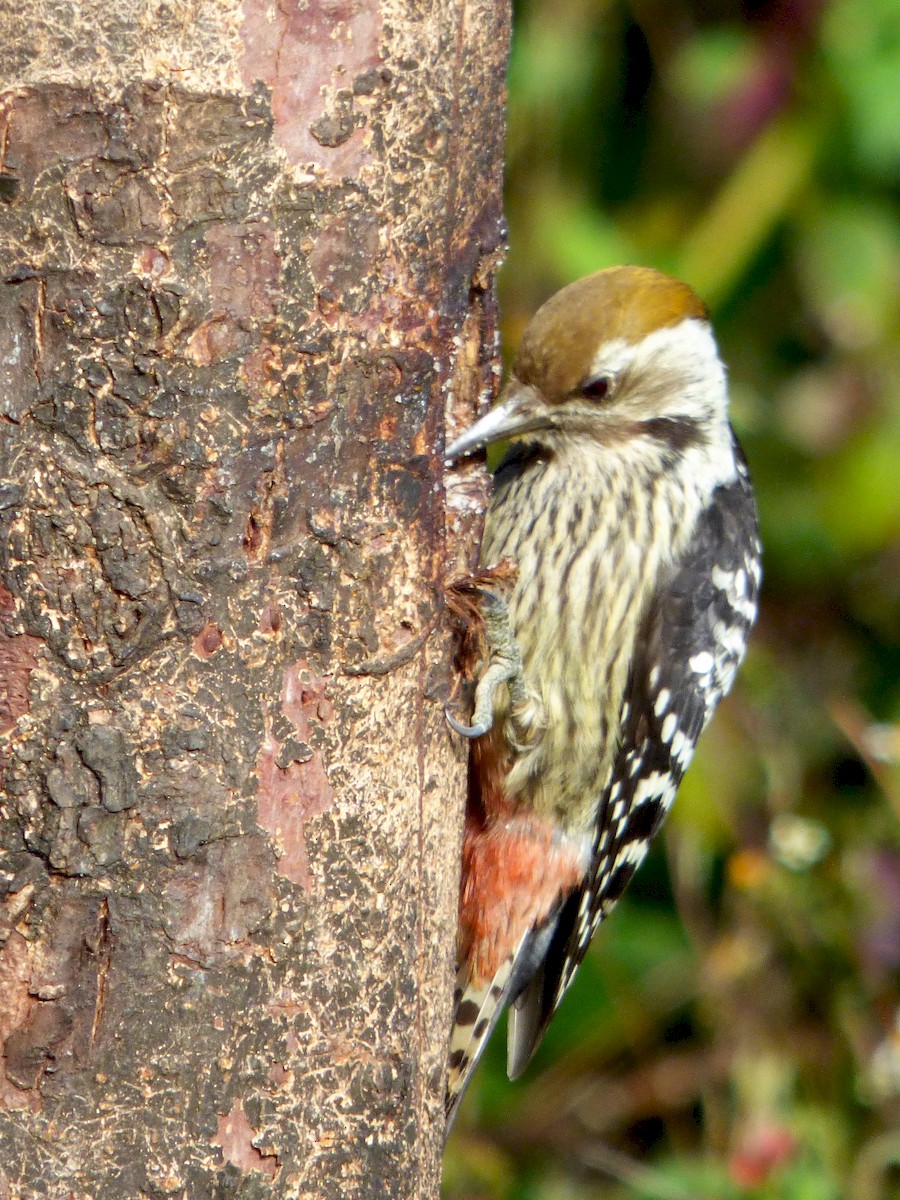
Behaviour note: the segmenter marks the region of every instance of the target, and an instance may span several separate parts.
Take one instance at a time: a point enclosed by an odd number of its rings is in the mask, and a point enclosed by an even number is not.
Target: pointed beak
[[[550,427],[552,423],[548,412],[537,389],[516,382],[506,389],[500,403],[486,414],[452,443],[445,451],[445,460],[450,462],[498,440],[510,438]]]

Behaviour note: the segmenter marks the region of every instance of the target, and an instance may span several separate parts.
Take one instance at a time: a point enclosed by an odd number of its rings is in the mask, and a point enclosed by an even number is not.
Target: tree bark
[[[448,737],[441,708],[451,682],[442,586],[475,542],[479,494],[471,479],[448,494],[441,474],[445,419],[460,426],[492,387],[495,340],[493,272],[502,247],[501,190],[507,4],[489,0],[421,8],[410,0],[81,0],[0,9],[0,879],[0,1198],[436,1197],[465,758]]]

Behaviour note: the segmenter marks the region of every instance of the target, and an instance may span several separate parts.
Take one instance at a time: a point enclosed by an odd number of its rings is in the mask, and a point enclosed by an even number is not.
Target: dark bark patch
[[[40,644],[39,640],[26,634],[8,635],[3,626],[3,620],[12,610],[14,597],[0,584],[0,735],[12,730],[19,718],[29,711],[29,682],[31,673],[37,665],[36,653]]]
[[[332,111],[325,114],[309,125],[309,131],[319,144],[326,147],[335,147],[344,143],[352,134],[354,130],[363,120],[353,111],[353,94],[346,89],[341,89],[336,95]]]
[[[68,191],[77,227],[82,238],[109,245],[130,245],[135,241],[160,239],[164,234],[163,197],[147,170],[135,171],[134,164],[113,162],[101,158],[93,160],[70,179]]]
[[[264,926],[274,906],[271,855],[263,838],[255,834],[210,843],[199,854],[179,864],[170,871],[162,899],[164,904],[164,926],[174,953],[205,968],[250,951],[252,935]]]
[[[83,104],[83,91],[79,88],[47,85],[41,89],[29,90],[16,96],[11,111],[5,146],[5,167],[21,179],[23,193],[30,194],[39,175],[53,164],[59,162],[79,162],[101,153],[107,141],[102,116]]]
[[[51,653],[76,672],[107,676],[126,666],[133,666],[165,636],[164,625],[172,609],[172,567],[166,581],[162,553],[151,537],[141,509],[113,495],[107,487],[98,482],[90,467],[82,468],[86,482],[64,480],[62,471],[37,471],[41,450],[34,446],[31,473],[21,503],[11,521],[4,550],[6,570],[16,571],[21,600],[21,618],[27,632],[43,639]],[[92,407],[88,393],[66,387],[63,379],[58,397],[41,405],[34,415],[39,426],[70,435],[73,439],[90,438],[85,425]],[[165,518],[158,519],[157,533],[165,527]]]
[[[20,1089],[29,1090],[37,1087],[47,1067],[53,1064],[58,1049],[68,1036],[72,1026],[71,1016],[59,1002],[53,1001],[44,1002],[38,1001],[33,1007],[26,1023],[7,1037],[4,1048],[6,1078]]]
[[[276,448],[274,465],[269,469],[262,471],[255,484],[256,502],[249,511],[245,524],[242,545],[247,558],[252,560],[263,558],[267,555],[271,544],[276,514],[276,502],[285,495],[286,485],[284,465],[284,441],[279,441]]]
[[[28,279],[11,286],[0,288],[0,328],[3,332],[3,351],[0,355],[0,415],[18,424],[37,402],[40,387],[39,358],[35,335],[36,323],[42,300],[42,288],[38,280]]]
[[[76,745],[83,762],[93,773],[99,781],[101,803],[108,812],[115,813],[132,807],[136,800],[137,773],[124,735],[120,730],[101,726],[93,726],[75,736]]]
[[[99,866],[108,867],[122,861],[122,823],[114,814],[96,806],[89,806],[82,809],[79,813],[76,826],[77,836],[89,849],[94,860]]]

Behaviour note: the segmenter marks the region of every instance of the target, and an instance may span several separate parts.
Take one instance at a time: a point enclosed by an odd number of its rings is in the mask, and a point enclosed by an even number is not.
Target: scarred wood
[[[467,425],[494,383],[493,273],[503,246],[500,206],[507,6],[485,0],[428,10],[392,0],[340,4],[221,0],[146,5],[135,0],[38,1],[0,14],[0,1178],[2,1200],[141,1197],[437,1197],[465,768],[443,721],[451,652],[441,616],[444,581],[470,565],[483,486],[474,472],[443,491],[443,427]]]

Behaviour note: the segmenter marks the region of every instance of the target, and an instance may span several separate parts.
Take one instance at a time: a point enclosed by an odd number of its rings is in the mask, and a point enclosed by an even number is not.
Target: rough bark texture
[[[441,452],[447,403],[463,421],[490,385],[494,347],[493,270],[499,253],[503,85],[509,14],[496,0],[419,7],[411,0],[82,0],[0,8],[0,772],[0,1198],[436,1196],[464,765],[443,724],[449,642],[441,627],[442,585],[478,519],[472,496],[443,490]]]

